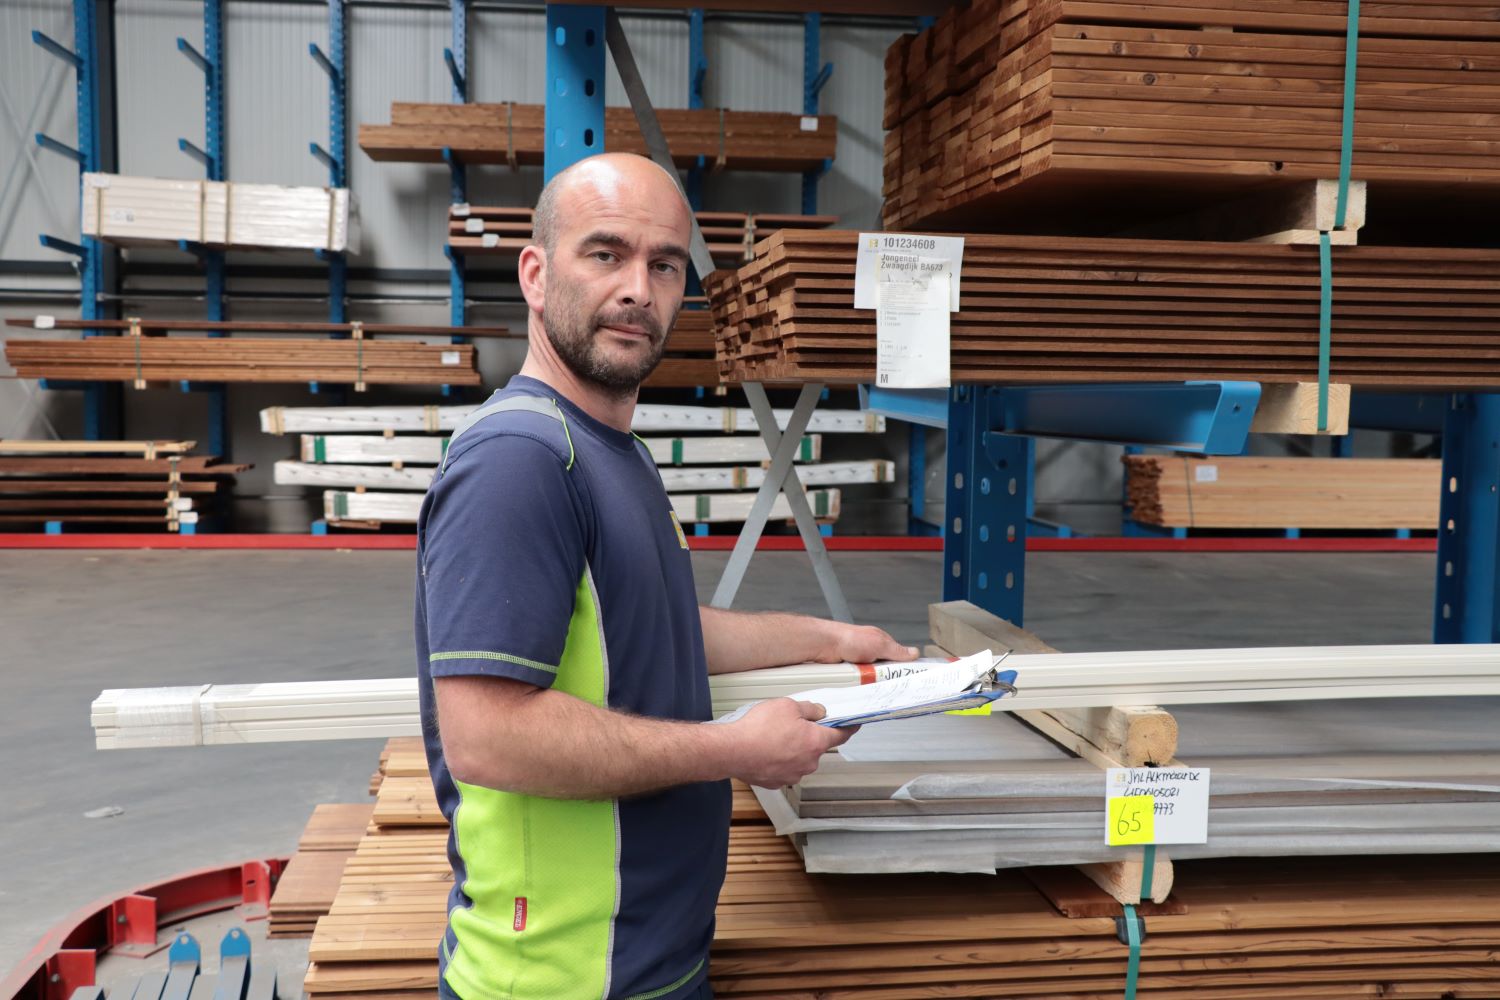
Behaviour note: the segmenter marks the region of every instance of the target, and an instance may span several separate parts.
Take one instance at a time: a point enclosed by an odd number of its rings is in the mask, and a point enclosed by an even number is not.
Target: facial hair
[[[659,364],[665,349],[666,335],[655,315],[645,308],[633,306],[601,310],[591,315],[585,315],[581,294],[549,265],[547,279],[547,302],[542,317],[544,331],[559,357],[576,376],[599,387],[617,398],[632,395]],[[615,360],[608,357],[598,341],[601,327],[615,325],[644,329],[651,338],[651,349],[639,359]]]

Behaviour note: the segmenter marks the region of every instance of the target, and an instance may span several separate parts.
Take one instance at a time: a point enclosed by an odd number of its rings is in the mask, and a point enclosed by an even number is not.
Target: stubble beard
[[[625,307],[584,315],[579,296],[565,280],[559,281],[556,272],[549,269],[547,304],[542,317],[543,328],[554,350],[567,367],[580,379],[593,384],[618,399],[635,394],[642,383],[661,362],[667,336],[653,313],[641,307]],[[650,350],[638,360],[617,361],[607,356],[599,341],[601,327],[612,325],[637,327],[648,331],[651,341]]]

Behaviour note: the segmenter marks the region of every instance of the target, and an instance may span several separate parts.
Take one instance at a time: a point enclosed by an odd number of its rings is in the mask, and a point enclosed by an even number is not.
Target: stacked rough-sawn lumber
[[[316,806],[298,844],[298,848],[279,878],[270,903],[268,937],[307,937],[312,933],[316,920],[327,913],[339,886],[345,862],[351,856],[368,827],[373,807],[368,804],[321,804]]]
[[[221,464],[214,457],[188,454],[194,442],[121,442],[0,440],[0,525],[52,522],[83,524],[127,524],[162,527],[171,532],[198,521],[198,507],[228,484],[228,477],[251,468],[247,464]]]
[[[6,340],[5,357],[21,378],[96,381],[128,381],[140,386],[155,381],[294,383],[299,382],[353,383],[357,389],[373,384],[477,385],[481,382],[472,345],[384,341],[242,337],[190,337],[102,336],[70,340]]]
[[[1060,994],[1098,1000],[1120,996],[1130,950],[1115,932],[1120,906],[1067,868],[988,875],[824,876],[806,874],[795,849],[765,821],[749,792],[737,787],[727,880],[720,897],[710,972],[716,995],[754,1000],[807,1000],[834,996],[858,1000],[922,1000],[936,995],[1030,998]],[[1141,953],[1141,988],[1208,1000],[1488,997],[1500,989],[1500,863],[1491,855],[1187,862],[1179,865],[1175,894],[1164,904],[1141,907],[1149,932]],[[392,741],[375,820],[352,858],[329,915],[320,920],[310,946],[309,996],[369,1000],[433,995],[451,876],[445,855],[446,835],[428,784],[385,795],[390,782],[427,776],[418,741]]]
[[[1316,246],[1060,237],[968,235],[964,246],[959,311],[951,317],[952,378],[956,382],[1079,383],[1233,379],[1288,383],[1317,379],[1320,277]],[[1346,246],[1333,272],[1332,379],[1366,387],[1455,389],[1500,387],[1500,250]],[[856,232],[784,230],[757,245],[756,259],[735,272],[715,271],[706,284],[714,314],[721,375],[738,380],[872,382],[876,358],[875,311],[853,309]]]
[[[977,0],[950,8],[929,31],[897,40],[886,55],[884,224],[887,229],[980,227],[991,222],[1015,231],[1099,233],[1257,185],[1336,176],[1340,148],[1347,4],[1327,2],[1285,3],[1269,0],[1209,4],[1180,0],[1140,4],[1111,0]],[[1366,6],[1361,14],[1353,142],[1354,176],[1368,180],[1378,203],[1440,206],[1456,192],[1493,201],[1500,184],[1500,127],[1490,112],[1500,101],[1500,30],[1491,5],[1422,0],[1413,4]]]
[[[1236,456],[1211,458],[1159,455],[1124,455],[1127,500],[1133,520],[1154,526],[1193,528],[1435,529],[1438,523],[1441,475],[1441,461],[1409,459],[1267,458]]]
[[[501,207],[458,204],[449,208],[449,245],[453,250],[468,254],[490,254],[514,258],[531,240],[534,210],[528,207]],[[829,227],[837,221],[837,216],[700,211],[695,214],[710,253],[718,265],[725,266],[751,259],[754,242],[783,228],[816,229]]]
[[[542,163],[544,146],[544,110],[542,105],[507,103],[432,104],[393,102],[390,125],[361,124],[358,145],[374,160],[402,162],[442,162],[446,150],[465,163],[532,165]],[[675,163],[682,167],[696,166],[702,156],[711,167],[743,170],[802,171],[820,168],[835,155],[837,120],[834,116],[806,116],[785,113],[733,111],[726,109],[661,109],[656,112]],[[601,150],[647,154],[633,111],[622,106],[606,108]]]

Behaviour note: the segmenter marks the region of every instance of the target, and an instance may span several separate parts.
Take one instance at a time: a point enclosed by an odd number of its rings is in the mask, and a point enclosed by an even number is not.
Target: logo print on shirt
[[[524,931],[526,925],[527,915],[527,897],[516,897],[514,903],[514,918],[513,927],[514,931],[519,932]]]
[[[675,510],[669,511],[672,522],[680,547],[685,550],[689,548],[685,534]]]

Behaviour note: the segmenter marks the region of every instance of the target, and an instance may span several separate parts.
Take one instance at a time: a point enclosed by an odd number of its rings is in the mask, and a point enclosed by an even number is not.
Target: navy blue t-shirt
[[[455,780],[444,763],[432,683],[443,676],[490,675],[557,689],[602,707],[652,717],[698,722],[710,719],[711,705],[700,618],[687,547],[653,462],[639,440],[596,421],[542,382],[518,375],[490,401],[528,396],[539,411],[493,412],[457,434],[419,515],[416,637],[424,741],[438,801],[451,826],[449,853],[455,875],[441,957],[444,985],[463,1000],[676,997],[691,995],[705,979],[715,906],[725,870],[730,809],[728,782],[691,784],[643,797],[597,802],[548,799],[469,785]]]

